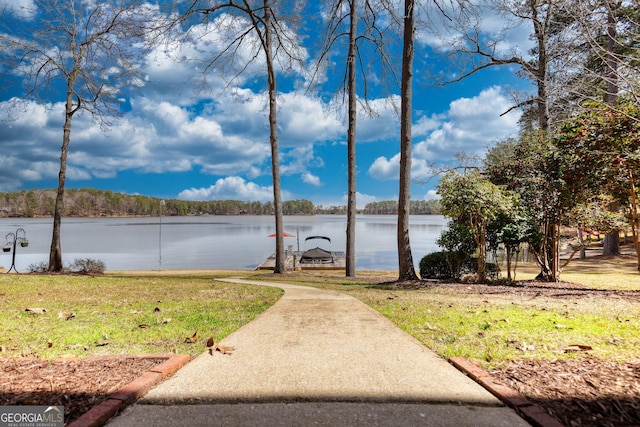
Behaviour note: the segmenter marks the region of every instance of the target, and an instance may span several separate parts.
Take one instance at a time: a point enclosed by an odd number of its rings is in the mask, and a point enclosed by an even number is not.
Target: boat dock
[[[285,266],[286,270],[344,270],[346,267],[346,256],[345,252],[339,251],[331,251],[332,257],[332,262],[299,262],[304,252],[302,251],[285,250]],[[275,253],[273,253],[259,265],[255,270],[273,270],[275,265]]]

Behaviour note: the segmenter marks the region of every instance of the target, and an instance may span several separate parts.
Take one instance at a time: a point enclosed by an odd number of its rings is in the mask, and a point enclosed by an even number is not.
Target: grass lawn
[[[576,345],[589,347],[588,354],[604,360],[637,360],[640,346],[640,298],[600,292],[581,295],[551,296],[541,292],[521,292],[516,288],[492,292],[496,288],[468,285],[424,287],[409,289],[379,283],[397,278],[396,272],[358,271],[358,279],[346,279],[341,272],[298,272],[282,276],[263,271],[158,271],[152,272],[110,272],[101,277],[0,274],[0,357],[28,356],[49,358],[65,355],[86,355],[173,352],[195,355],[204,351],[204,342],[211,335],[218,341],[251,320],[275,302],[283,294],[280,289],[232,284],[214,281],[232,275],[267,281],[283,281],[334,289],[356,297],[386,316],[401,328],[444,357],[459,356],[478,360],[489,367],[514,359],[557,359],[578,357],[585,352],[574,352]],[[632,260],[591,260],[572,262],[561,278],[593,289],[640,290],[640,277]],[[525,280],[535,277],[536,267],[521,266],[516,279]],[[195,333],[198,340],[194,343],[187,342]]]
[[[358,280],[346,279],[339,274],[299,272],[276,279],[334,289],[349,294],[363,301],[390,319],[401,328],[444,357],[460,356],[480,361],[485,367],[494,367],[510,360],[523,359],[544,359],[548,360],[580,357],[586,354],[603,360],[620,361],[637,360],[640,346],[640,295],[624,299],[614,293],[595,292],[582,295],[550,295],[534,291],[521,292],[516,288],[480,287],[474,285],[438,286],[411,289],[372,284],[373,280],[386,277],[390,281],[397,278],[397,272],[359,272]],[[584,289],[606,289],[624,291],[640,291],[640,277],[633,262],[591,260],[574,262],[563,272],[561,279],[569,282],[580,283]],[[534,266],[526,266],[518,272],[517,280],[533,279],[537,273]],[[270,280],[271,274],[253,274],[253,279]]]
[[[206,339],[212,336],[218,341],[248,322],[274,303],[283,294],[280,289],[217,282],[213,280],[239,272],[128,272],[124,273],[109,273],[103,276],[33,275],[0,274],[0,347],[0,357],[12,357],[27,356],[45,358],[72,355],[130,354],[168,352],[196,355],[204,352]]]

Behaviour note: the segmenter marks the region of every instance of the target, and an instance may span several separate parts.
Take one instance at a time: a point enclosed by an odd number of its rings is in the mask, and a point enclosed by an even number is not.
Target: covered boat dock
[[[288,270],[342,270],[346,268],[346,256],[344,252],[331,251],[318,247],[303,251],[294,251],[290,245],[285,254],[285,268]],[[273,253],[256,268],[259,269],[269,269],[273,270],[275,265],[275,253]],[[331,238],[324,236],[310,236],[305,239],[305,246],[307,241],[317,239],[326,240],[331,243]]]
[[[306,251],[295,251],[285,250],[285,265],[287,270],[344,270],[346,267],[346,256],[345,252],[327,251],[321,250],[324,252],[329,252],[332,260],[328,262],[305,262],[301,263],[300,261]],[[273,270],[275,265],[275,253],[272,253],[269,257],[262,262],[256,269],[259,270]]]

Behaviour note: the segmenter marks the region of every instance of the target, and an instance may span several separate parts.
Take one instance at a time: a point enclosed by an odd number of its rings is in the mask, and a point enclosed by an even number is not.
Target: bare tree
[[[440,84],[447,84],[460,81],[489,67],[509,65],[521,67],[521,75],[532,81],[536,88],[536,94],[518,100],[509,111],[534,106],[536,112],[535,116],[536,128],[545,132],[549,130],[550,122],[550,107],[552,100],[549,95],[550,78],[549,74],[550,68],[563,53],[552,49],[551,36],[557,29],[557,23],[552,19],[561,6],[554,0],[490,0],[474,8],[469,4],[458,12],[452,19],[443,20],[446,37],[443,41],[456,70],[454,74],[455,78],[439,79]],[[507,34],[522,25],[531,25],[531,38],[535,43],[529,51],[521,51],[516,47],[505,49]],[[485,31],[482,26],[483,16],[489,13],[497,14],[504,26],[500,30],[492,32]]]
[[[345,273],[347,277],[356,277],[355,242],[356,200],[356,128],[357,106],[356,81],[356,39],[357,17],[358,0],[351,0],[350,5],[349,35],[348,70],[348,129],[347,144],[348,174],[348,197],[347,214],[346,269]]]
[[[365,0],[361,3],[357,0],[331,0],[327,6],[329,17],[326,26],[326,35],[318,63],[317,69],[322,68],[335,44],[342,38],[346,36],[348,43],[346,66],[346,74],[341,87],[347,92],[348,118],[347,141],[348,185],[347,204],[346,257],[346,277],[352,277],[356,276],[356,260],[355,249],[356,235],[355,231],[356,221],[357,169],[356,156],[358,101],[356,76],[358,71],[363,81],[363,92],[362,105],[365,112],[370,115],[375,115],[367,101],[368,67],[360,46],[363,42],[370,45],[377,54],[375,59],[370,59],[378,64],[382,75],[387,75],[387,70],[393,76],[393,65],[386,51],[386,47],[390,40],[386,34],[387,28],[381,26],[379,16],[386,13],[387,6],[384,2],[380,3],[369,0]],[[358,23],[362,23],[362,30],[358,32]]]
[[[233,54],[243,45],[254,43],[250,36],[257,38],[257,48],[246,64],[240,64],[238,75],[259,58],[261,52],[265,61],[267,76],[269,107],[269,119],[272,178],[275,216],[276,242],[274,273],[281,274],[286,272],[284,244],[283,205],[281,191],[278,132],[277,127],[277,106],[276,61],[281,60],[291,63],[302,61],[292,31],[278,17],[278,13],[274,12],[275,6],[279,6],[282,11],[286,6],[284,1],[258,0],[226,1],[202,2],[198,0],[192,3],[186,14],[188,16],[195,14],[211,15],[230,14],[240,14],[245,21],[233,21],[244,25],[240,30],[231,34],[231,39],[221,52],[216,53],[205,69],[205,74],[224,61],[236,62],[239,58]],[[294,1],[290,11],[294,16],[300,2]]]
[[[535,112],[524,116],[535,121],[523,127],[538,131],[538,135],[547,135],[554,122],[550,112],[554,102],[563,92],[556,90],[560,84],[556,74],[552,74],[550,70],[556,70],[565,66],[566,49],[561,48],[561,33],[564,23],[553,19],[562,11],[561,2],[554,0],[489,0],[480,6],[472,7],[468,5],[450,21],[444,24],[451,41],[448,45],[452,61],[458,69],[455,78],[441,82],[450,83],[459,81],[490,67],[509,65],[519,66],[522,75],[531,80],[536,88],[535,93],[516,101],[515,105],[502,114],[518,109]],[[541,222],[542,234],[549,237],[545,245],[544,262],[541,267],[546,276],[548,271],[550,280],[556,281],[559,273],[559,258],[557,236],[559,236],[559,224],[556,218],[550,217]],[[528,51],[521,51],[516,48],[504,49],[506,34],[522,25],[530,25],[533,47]],[[504,24],[501,30],[490,33],[482,28],[482,17],[488,13],[498,14]],[[551,90],[552,82],[557,85]]]
[[[143,56],[144,37],[149,29],[150,10],[137,1],[116,0],[99,2],[82,2],[70,0],[43,1],[33,0],[33,9],[22,9],[20,16],[11,16],[8,10],[4,11],[0,40],[4,62],[16,73],[23,77],[27,92],[23,99],[35,99],[46,102],[64,99],[64,121],[57,192],[55,203],[52,242],[50,250],[49,271],[55,272],[63,270],[61,244],[61,218],[64,212],[64,200],[67,160],[71,138],[72,122],[75,114],[86,110],[103,129],[109,128],[112,118],[119,115],[117,97],[123,85],[137,81],[139,70],[137,60]],[[25,25],[25,19],[30,21]]]
[[[573,51],[576,58],[572,63],[573,78],[565,89],[571,93],[577,102],[588,100],[614,108],[619,93],[623,93],[637,103],[640,98],[640,81],[638,77],[638,62],[640,43],[638,8],[637,2],[622,2],[618,0],[565,0],[563,12],[570,24],[569,28],[575,37],[567,42],[568,51]]]
[[[571,94],[579,103],[588,100],[601,104],[617,111],[624,111],[618,107],[618,93],[621,91],[637,102],[640,88],[637,77],[638,49],[640,45],[637,17],[637,4],[629,3],[624,6],[620,0],[577,0],[568,2],[565,13],[573,20],[573,28],[579,41],[574,49],[581,53],[581,60],[576,67],[576,77],[570,87]],[[618,230],[606,234],[603,243],[603,256],[620,255],[620,238]],[[614,204],[613,209],[620,208]]]
[[[401,85],[400,148],[400,165],[397,234],[399,270],[399,281],[408,280],[417,280],[411,249],[409,231],[410,199],[412,152],[412,94],[415,22],[414,14],[415,0],[405,0],[404,7],[403,43]]]

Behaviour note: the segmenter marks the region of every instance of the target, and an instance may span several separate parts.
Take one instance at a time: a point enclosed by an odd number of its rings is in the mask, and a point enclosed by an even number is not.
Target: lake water
[[[275,240],[268,235],[275,232],[274,219],[270,216],[205,216],[199,217],[99,218],[63,218],[61,243],[65,266],[77,258],[90,258],[103,261],[108,270],[208,269],[254,269],[268,256],[275,251]],[[397,270],[396,216],[362,215],[356,219],[356,268],[368,270]],[[335,251],[346,251],[346,215],[317,215],[313,216],[284,216],[284,230],[295,237],[285,237],[285,247],[291,245],[294,250],[305,250],[305,237],[321,235],[331,238],[331,243],[315,240],[309,242],[309,249],[318,246]],[[0,222],[0,244],[4,246],[3,236],[23,227],[29,242],[28,247],[17,246],[15,266],[19,272],[27,272],[30,265],[48,261],[53,219],[2,218]],[[422,215],[410,217],[410,236],[415,266],[425,254],[438,250],[435,242],[448,222],[443,216]],[[0,252],[0,265],[8,269],[12,261],[12,253]]]

